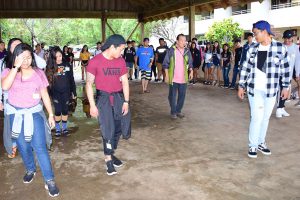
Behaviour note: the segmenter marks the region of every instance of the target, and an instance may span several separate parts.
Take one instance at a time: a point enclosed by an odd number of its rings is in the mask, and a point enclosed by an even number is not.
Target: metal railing
[[[292,7],[299,6],[300,6],[300,2],[289,2],[291,3],[287,3],[274,5],[271,6],[271,10],[279,9]]]
[[[232,15],[239,15],[244,14],[251,13],[251,9],[248,9],[244,10],[240,10],[232,12]]]

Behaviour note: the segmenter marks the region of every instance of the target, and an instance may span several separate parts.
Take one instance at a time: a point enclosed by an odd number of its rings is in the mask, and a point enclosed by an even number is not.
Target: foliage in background
[[[176,39],[176,35],[175,30],[179,20],[177,19],[179,18],[173,18],[171,19],[162,21],[154,22],[151,23],[152,28],[151,30],[151,34],[156,37],[159,38],[163,38],[171,43],[174,43]]]
[[[234,23],[231,18],[229,18],[219,22],[214,22],[212,26],[210,27],[208,32],[205,35],[206,39],[213,42],[214,41],[218,41],[222,44],[227,43],[231,46],[233,46],[233,41],[236,39],[241,37],[244,31],[243,30],[238,23]]]
[[[73,45],[86,44],[89,46],[95,46],[97,41],[101,41],[102,37],[101,32],[101,19],[1,19],[0,24],[2,31],[2,38],[6,43],[11,38],[16,37],[21,38],[25,43],[32,44],[34,41],[34,44],[44,42],[48,45],[57,45],[61,46],[68,45]],[[136,25],[138,20],[132,19],[109,19],[108,22],[115,32],[115,33],[123,35],[126,40],[129,35]],[[138,28],[131,38],[135,40],[139,43],[141,33],[140,32],[140,28]],[[145,37],[149,37],[151,32],[150,32],[152,25],[148,23],[145,26]],[[112,34],[112,33],[107,26],[106,31],[106,35],[108,36]]]

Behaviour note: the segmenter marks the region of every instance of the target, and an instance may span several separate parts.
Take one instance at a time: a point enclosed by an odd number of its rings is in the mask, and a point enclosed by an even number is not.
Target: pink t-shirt
[[[186,83],[185,78],[185,72],[184,70],[186,69],[184,65],[184,61],[183,52],[181,54],[177,48],[175,51],[176,55],[175,56],[175,68],[174,73],[173,82],[181,84]]]
[[[40,70],[41,69],[36,69],[36,70],[32,75],[30,78],[23,80],[21,78],[21,73],[17,73],[16,77],[11,87],[8,91],[8,103],[16,107],[23,108],[28,108],[32,107],[36,105],[40,102],[41,98],[41,92],[40,94],[41,89],[45,88],[49,85],[45,74],[44,71]],[[10,69],[6,68],[2,73],[2,77],[3,77],[7,76],[10,70]]]
[[[116,59],[110,60],[106,59],[102,54],[99,54],[92,59],[91,59],[87,67],[87,71],[95,76],[95,81],[96,89],[104,91],[109,93],[122,91],[122,84],[120,78],[122,75],[127,74],[127,70],[125,60],[121,57]]]

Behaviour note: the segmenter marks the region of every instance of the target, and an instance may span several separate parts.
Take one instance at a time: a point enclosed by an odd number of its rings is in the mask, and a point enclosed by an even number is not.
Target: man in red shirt
[[[87,75],[86,90],[90,105],[90,113],[92,117],[98,117],[102,135],[103,141],[105,160],[107,167],[107,175],[113,175],[117,173],[114,167],[121,167],[123,164],[121,160],[114,156],[121,133],[126,138],[131,131],[130,124],[129,101],[129,88],[126,64],[124,60],[121,56],[126,44],[125,39],[120,35],[115,34],[109,37],[101,49],[102,53],[95,56],[89,63],[87,67]],[[94,99],[93,86],[94,82],[97,90],[97,99],[96,104]]]

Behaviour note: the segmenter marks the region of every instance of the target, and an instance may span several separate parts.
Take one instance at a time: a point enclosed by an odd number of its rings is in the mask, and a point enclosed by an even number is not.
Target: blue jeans
[[[231,87],[235,87],[236,83],[237,77],[239,74],[239,65],[235,65],[233,70],[233,74],[231,84],[230,88]]]
[[[34,172],[36,171],[36,167],[33,153],[33,149],[35,151],[38,162],[45,181],[51,180],[55,178],[53,173],[49,155],[47,150],[45,132],[44,121],[42,117],[38,113],[34,113],[33,116],[34,126],[34,130],[32,138],[30,142],[26,142],[25,140],[24,133],[24,120],[23,122],[21,132],[19,136],[16,141],[17,142],[17,146],[22,158],[24,164],[27,171]],[[10,120],[11,128],[14,120],[14,116],[13,114],[9,116]]]
[[[231,67],[229,64],[227,67],[223,67],[223,72],[224,86],[227,87],[229,86],[229,74]]]
[[[175,114],[181,113],[181,111],[183,107],[185,99],[186,92],[187,86],[187,84],[185,83],[183,84],[173,83],[173,85],[169,85],[169,98],[168,96],[170,106],[171,108],[171,114],[173,115],[177,115]],[[177,92],[178,94],[178,99],[177,96]]]
[[[265,92],[257,90],[254,90],[254,96],[248,94],[248,98],[249,100],[251,117],[250,121],[249,134],[249,147],[258,147],[258,145],[265,142],[266,133],[268,128],[269,120],[276,101],[276,96],[274,97],[267,97]]]

